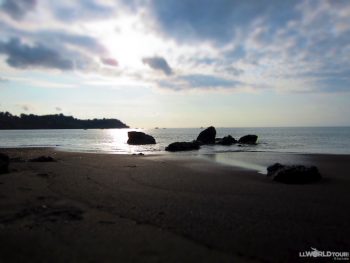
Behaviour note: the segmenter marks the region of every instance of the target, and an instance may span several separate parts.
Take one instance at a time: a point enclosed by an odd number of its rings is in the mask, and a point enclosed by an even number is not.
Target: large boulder
[[[238,142],[236,141],[238,140],[234,139],[231,135],[227,135],[229,136],[226,136],[216,141],[217,144],[228,146],[233,144]]]
[[[167,151],[173,152],[180,151],[187,151],[196,150],[200,149],[200,146],[198,142],[196,141],[192,141],[194,142],[175,142],[168,145],[165,149]]]
[[[304,184],[316,182],[322,179],[322,177],[318,170],[316,166],[309,166],[309,167],[301,165],[283,165],[279,163],[275,163],[267,168],[267,176],[270,176],[275,181],[288,184]]]
[[[239,143],[246,144],[256,144],[258,137],[257,135],[246,135],[242,137],[238,140]]]
[[[131,145],[139,145],[152,144],[156,144],[155,138],[142,132],[133,131],[129,131],[131,132],[128,132],[128,139],[127,143]]]
[[[211,126],[201,132],[200,133],[197,138],[197,141],[202,144],[215,144],[216,130],[213,126]]]
[[[0,153],[0,174],[5,173],[9,172],[8,171],[8,168],[10,160],[9,156],[5,155],[7,154]]]

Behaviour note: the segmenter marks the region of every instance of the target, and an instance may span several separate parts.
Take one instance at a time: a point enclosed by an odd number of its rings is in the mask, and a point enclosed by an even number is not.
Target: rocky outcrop
[[[317,168],[318,167],[312,166],[309,167],[301,165],[283,165],[279,163],[275,163],[267,168],[267,176],[271,177],[275,181],[287,184],[304,184],[316,182],[322,179],[322,177]]]
[[[226,136],[222,138],[216,139],[216,143],[222,145],[228,146],[233,144],[238,142],[236,141],[238,140],[234,139],[231,135],[227,135],[229,136]]]
[[[53,157],[49,156],[39,156],[41,157],[34,158],[29,160],[29,162],[54,162],[56,161]]]
[[[246,135],[242,137],[238,140],[238,143],[245,144],[256,144],[257,142],[258,136],[256,135]]]
[[[9,156],[5,155],[7,154],[0,153],[0,174],[5,173],[9,172],[8,171],[8,168],[10,160]]]
[[[211,126],[201,132],[200,133],[197,138],[197,141],[201,144],[215,144],[216,130],[213,126]]]
[[[127,143],[131,145],[141,145],[152,144],[156,144],[155,138],[151,136],[142,132],[132,131],[130,132],[128,132],[128,139]]]
[[[182,151],[187,151],[196,150],[200,149],[200,146],[198,142],[196,141],[192,141],[194,142],[175,142],[168,145],[165,149],[167,151],[173,152]]]

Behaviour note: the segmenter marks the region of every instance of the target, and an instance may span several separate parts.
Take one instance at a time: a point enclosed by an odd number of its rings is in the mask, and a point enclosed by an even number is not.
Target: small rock
[[[165,149],[167,151],[173,152],[180,151],[185,151],[198,150],[200,147],[199,143],[196,141],[192,141],[194,142],[175,142],[168,145]]]
[[[131,132],[128,132],[128,139],[127,143],[131,145],[141,145],[152,144],[156,144],[155,138],[150,135],[146,134],[142,132],[133,131],[129,131]]]
[[[267,168],[267,176],[270,176],[275,181],[288,184],[304,184],[316,182],[321,180],[323,178],[319,172],[317,167],[313,166],[308,167],[303,165],[283,165],[279,163],[275,163]]]
[[[239,143],[246,144],[256,144],[258,137],[257,135],[246,135],[242,137],[238,140]]]

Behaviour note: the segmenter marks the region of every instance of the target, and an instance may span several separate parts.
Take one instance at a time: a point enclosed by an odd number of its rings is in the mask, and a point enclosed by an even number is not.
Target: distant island
[[[0,112],[0,130],[9,129],[100,129],[123,128],[130,128],[125,124],[117,119],[91,119],[85,120],[77,119],[71,116],[66,116],[62,114],[44,115],[40,116],[31,114],[22,114],[19,116],[13,115],[8,112]]]

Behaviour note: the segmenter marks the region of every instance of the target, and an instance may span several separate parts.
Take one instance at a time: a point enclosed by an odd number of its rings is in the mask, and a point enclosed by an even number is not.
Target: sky
[[[8,111],[14,114],[63,114],[85,119],[90,118],[117,118],[133,127],[197,127],[213,125],[219,127],[328,126],[350,126],[350,0],[244,0],[62,0],[58,1],[40,0],[0,0],[0,111]]]

